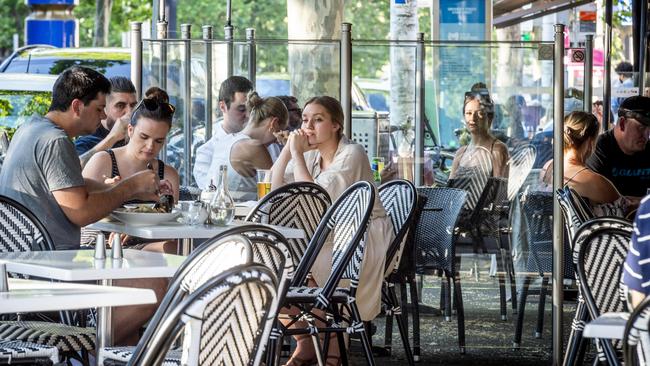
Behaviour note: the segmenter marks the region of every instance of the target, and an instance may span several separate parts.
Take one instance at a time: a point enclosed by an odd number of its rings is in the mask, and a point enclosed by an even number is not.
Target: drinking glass
[[[257,186],[258,200],[260,200],[267,194],[271,191],[271,170],[267,169],[257,169]]]

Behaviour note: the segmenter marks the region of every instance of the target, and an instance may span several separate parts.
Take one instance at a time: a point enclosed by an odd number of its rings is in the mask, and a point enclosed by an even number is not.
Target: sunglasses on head
[[[175,107],[168,103],[164,102],[160,102],[155,99],[145,98],[140,101],[133,110],[132,116],[135,116],[137,111],[143,107],[152,112],[159,110],[162,112],[162,116],[168,118],[172,117],[175,111]]]

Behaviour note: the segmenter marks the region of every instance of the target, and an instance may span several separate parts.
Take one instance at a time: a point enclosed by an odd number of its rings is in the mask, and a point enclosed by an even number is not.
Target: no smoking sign
[[[585,58],[585,53],[584,49],[573,49],[571,54],[571,58],[572,62],[576,63],[580,63],[584,62]]]

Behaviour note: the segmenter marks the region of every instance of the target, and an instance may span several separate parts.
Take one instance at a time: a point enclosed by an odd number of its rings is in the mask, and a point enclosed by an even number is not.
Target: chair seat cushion
[[[21,361],[26,359],[30,359],[34,360],[38,359],[51,360],[53,364],[59,363],[59,356],[58,349],[54,347],[19,341],[8,341],[2,340],[0,343],[0,362],[4,363],[6,360],[8,364],[14,361]]]
[[[291,287],[288,292],[285,298],[285,303],[311,303],[315,302],[323,288],[302,286],[300,287]],[[343,288],[337,288],[334,292],[330,301],[334,303],[346,303],[350,294],[349,289]]]
[[[96,337],[94,328],[88,328],[74,327],[62,324],[56,323],[32,321],[4,321],[0,323],[0,339],[7,341],[20,341],[29,342],[41,345],[52,346],[57,348],[62,352],[88,350],[94,350]]]
[[[131,358],[136,347],[106,347],[101,350],[101,357],[104,361],[99,363],[106,366],[119,365],[126,365]],[[181,366],[181,357],[182,353],[180,349],[173,349],[168,352],[161,366]]]

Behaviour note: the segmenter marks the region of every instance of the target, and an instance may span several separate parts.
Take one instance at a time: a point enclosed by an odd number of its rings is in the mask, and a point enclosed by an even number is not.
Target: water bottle
[[[226,164],[219,167],[220,173],[220,180],[216,194],[214,195],[210,204],[210,217],[212,224],[220,226],[225,226],[231,223],[234,217],[235,211],[235,205],[233,200],[228,191],[227,168]]]

